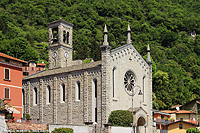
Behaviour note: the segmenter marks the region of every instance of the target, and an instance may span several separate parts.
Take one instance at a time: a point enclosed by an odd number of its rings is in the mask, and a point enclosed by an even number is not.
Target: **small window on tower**
[[[59,42],[58,41],[58,28],[57,27],[52,30],[53,34],[53,43]]]
[[[65,29],[63,32],[63,43],[66,43],[66,38],[67,38]]]
[[[69,44],[69,32],[67,32],[66,37],[67,44]]]

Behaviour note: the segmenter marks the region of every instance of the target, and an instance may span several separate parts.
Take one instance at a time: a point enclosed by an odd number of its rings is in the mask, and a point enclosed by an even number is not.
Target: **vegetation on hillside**
[[[153,74],[154,108],[160,109],[164,109],[168,108],[172,105],[181,104],[200,96],[200,26],[200,19],[199,12],[200,2],[197,0],[149,0],[90,0],[0,0],[0,52],[25,60],[44,60],[48,61],[48,23],[60,18],[74,24],[73,35],[73,39],[74,59],[78,59],[93,58],[95,61],[100,59],[100,46],[103,40],[103,30],[104,24],[107,24],[109,41],[109,44],[114,48],[124,45],[126,42],[126,34],[127,24],[130,23],[132,34],[132,41],[137,50],[145,57],[148,42],[151,48],[151,55],[154,60],[155,68]],[[197,33],[197,37],[191,37],[189,34],[194,31]]]

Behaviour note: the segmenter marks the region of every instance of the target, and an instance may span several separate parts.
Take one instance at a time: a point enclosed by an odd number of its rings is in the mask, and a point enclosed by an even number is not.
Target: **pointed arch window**
[[[75,87],[75,98],[78,102],[80,99],[80,88],[81,90],[80,85],[80,81],[77,81]]]
[[[64,102],[65,102],[65,84],[63,84],[65,83],[61,84],[60,91],[60,99],[61,103]]]
[[[46,104],[50,104],[51,100],[51,89],[49,85],[48,85],[46,89]]]
[[[97,79],[93,79],[92,82],[92,120],[93,122],[97,122],[97,104],[98,90],[97,83]]]
[[[33,90],[33,105],[37,105],[37,89],[36,86]]]
[[[113,98],[116,97],[116,93],[115,95],[116,91],[116,67],[114,67],[112,71],[112,75],[113,89]]]

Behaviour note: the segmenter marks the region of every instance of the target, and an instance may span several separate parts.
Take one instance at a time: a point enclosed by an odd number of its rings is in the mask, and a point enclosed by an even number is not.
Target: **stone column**
[[[49,45],[51,45],[53,41],[53,37],[52,28],[49,28]]]
[[[58,27],[58,40],[59,44],[62,44],[63,42],[63,27],[64,26],[60,25]]]
[[[56,124],[57,122],[57,79],[55,76],[53,79],[53,90],[52,88],[53,92],[53,123]]]

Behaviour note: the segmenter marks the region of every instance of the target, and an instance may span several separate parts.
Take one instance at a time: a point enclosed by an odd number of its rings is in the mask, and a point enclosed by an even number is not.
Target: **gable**
[[[149,65],[147,63],[135,48],[132,44],[127,44],[125,45],[124,45],[118,48],[112,50],[111,53],[111,61],[115,62],[116,61],[124,58],[128,58],[129,60],[133,60],[133,59],[137,60],[137,62],[143,67],[141,68],[148,69],[149,67]]]

